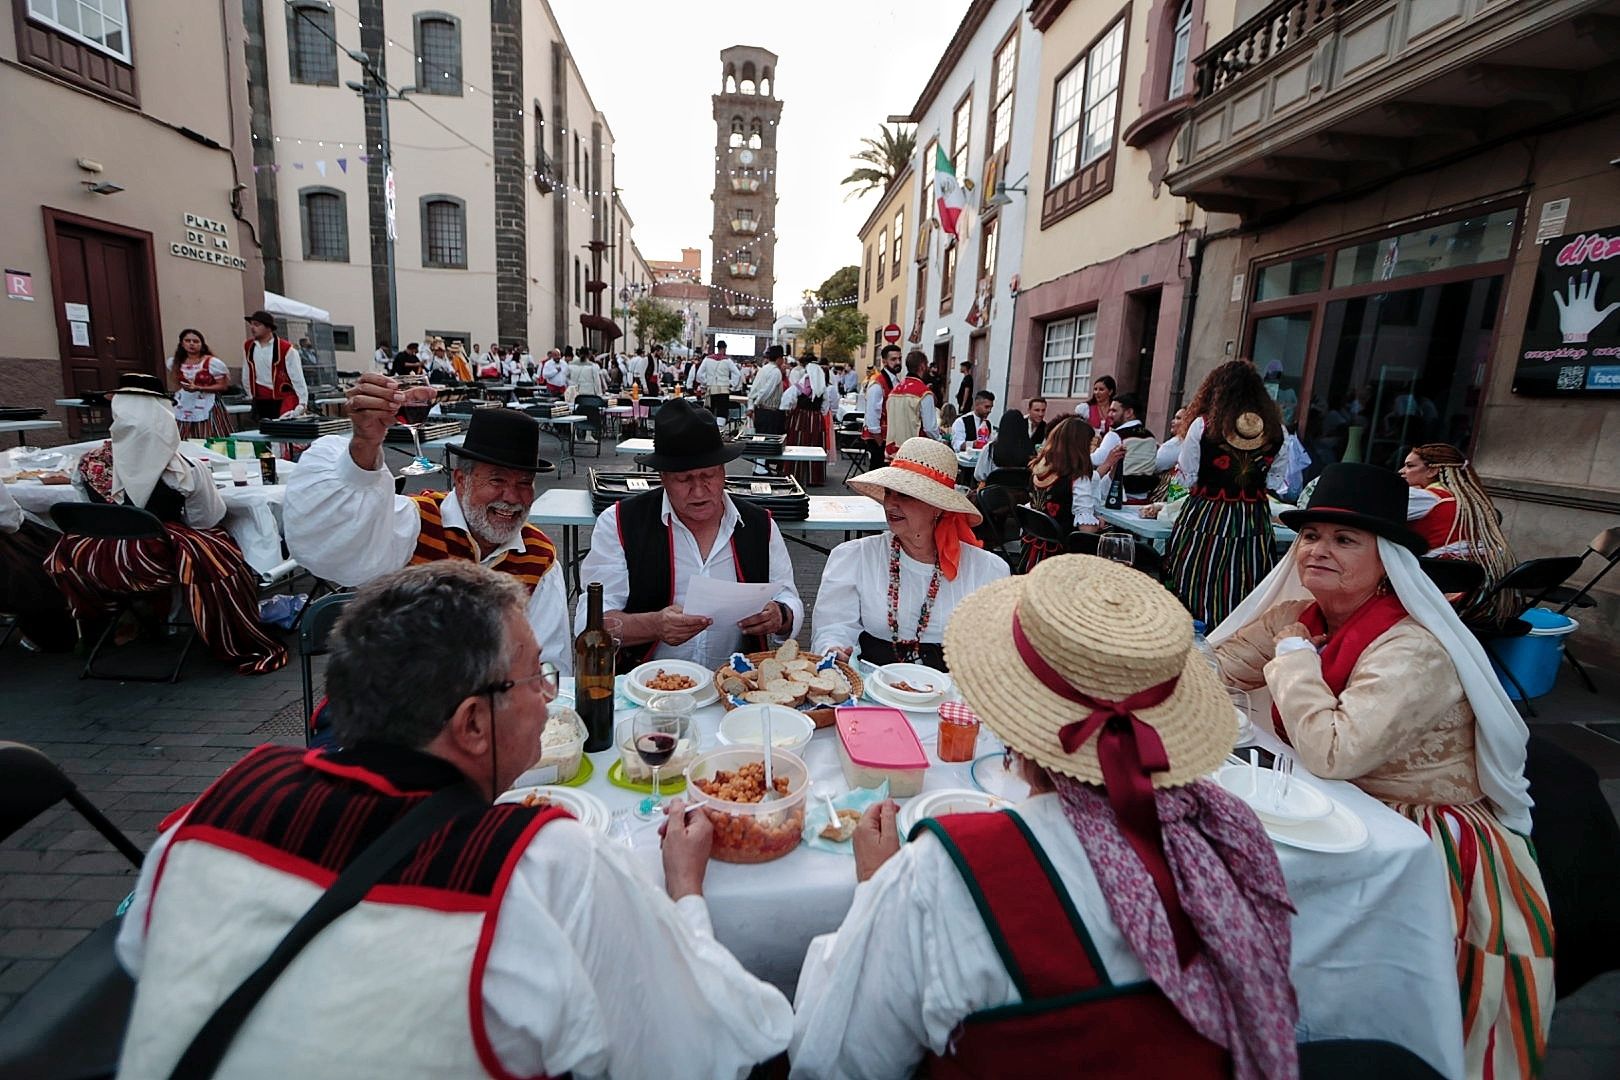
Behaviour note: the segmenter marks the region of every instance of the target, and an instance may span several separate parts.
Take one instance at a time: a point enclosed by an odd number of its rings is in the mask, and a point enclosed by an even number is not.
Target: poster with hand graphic
[[[1557,237],[1542,246],[1536,281],[1517,360],[1513,391],[1527,396],[1620,394],[1620,226]]]

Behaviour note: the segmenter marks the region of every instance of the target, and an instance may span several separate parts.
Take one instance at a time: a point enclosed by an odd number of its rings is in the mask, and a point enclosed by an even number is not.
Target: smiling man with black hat
[[[383,440],[407,396],[431,396],[432,387],[404,387],[384,375],[366,373],[348,393],[348,408],[354,427],[352,437],[328,436],[316,441],[301,459],[288,485],[284,516],[287,541],[292,556],[317,576],[354,587],[407,565],[449,558],[468,559],[517,578],[529,593],[526,614],[546,658],[568,673],[572,663],[572,631],[555,546],[540,529],[526,521],[535,495],[535,475],[555,471],[552,463],[539,458],[540,432],[537,422],[525,413],[504,409],[476,409],[461,447],[453,447],[452,492],[395,495],[393,475],[383,465]]]
[[[665,403],[655,415],[654,453],[637,458],[638,463],[659,473],[662,488],[623,500],[596,519],[590,551],[581,566],[581,580],[604,585],[604,608],[621,622],[620,668],[625,671],[648,659],[679,658],[718,668],[738,647],[755,648],[762,643],[747,638],[792,637],[803,617],[803,606],[794,584],[792,565],[781,534],[768,513],[725,494],[725,465],[739,456],[738,448],[723,443],[711,412],[682,399]],[[685,614],[682,607],[693,577],[733,582],[774,583],[777,591],[759,612],[732,626],[714,627],[710,618]]]

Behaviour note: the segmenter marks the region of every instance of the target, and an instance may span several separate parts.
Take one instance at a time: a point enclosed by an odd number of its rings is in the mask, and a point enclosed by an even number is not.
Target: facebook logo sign
[[[1620,391],[1620,366],[1590,366],[1587,371],[1587,378],[1586,389],[1591,390],[1607,390]]]

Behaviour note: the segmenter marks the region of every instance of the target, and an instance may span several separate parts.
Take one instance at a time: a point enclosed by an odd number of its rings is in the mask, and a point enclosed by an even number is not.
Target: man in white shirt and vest
[[[707,396],[710,411],[722,420],[728,416],[730,409],[730,396],[733,385],[740,377],[740,371],[727,354],[727,344],[723,340],[717,344],[715,354],[705,359],[698,368],[696,376],[697,388]]]
[[[265,744],[231,767],[196,802],[170,816],[146,860],[117,942],[117,956],[138,982],[119,1073],[133,1077],[167,1077],[202,1027],[337,879],[395,824],[434,798],[425,832],[371,882],[359,902],[319,930],[226,1037],[217,1075],[241,1077],[740,1076],[785,1048],[791,1033],[791,1007],[777,990],[753,977],[714,939],[702,890],[712,831],[706,817],[673,803],[662,846],[663,889],[640,872],[630,851],[557,808],[492,802],[535,762],[558,678],[523,617],[525,596],[512,579],[467,562],[441,562],[389,574],[361,591],[338,624],[327,671],[330,706],[345,748],[331,753]]]
[[[901,380],[902,358],[900,346],[888,343],[880,352],[880,365],[868,382],[864,394],[862,439],[869,452],[868,472],[883,467],[886,462],[887,424],[887,397]]]
[[[245,316],[249,337],[244,343],[243,387],[252,397],[252,415],[257,419],[279,419],[307,410],[309,396],[300,351],[276,333],[274,316],[263,309]]]
[[[993,432],[989,417],[994,405],[995,397],[991,391],[979,391],[974,396],[971,412],[962,415],[952,424],[951,435],[952,448],[958,452],[973,449],[984,450],[989,446]]]
[[[597,518],[589,551],[580,568],[581,581],[603,583],[605,613],[621,622],[619,664],[626,671],[650,659],[680,658],[718,669],[734,651],[766,648],[766,639],[792,637],[804,614],[781,532],[767,512],[725,493],[725,465],[739,456],[738,448],[723,443],[712,413],[683,399],[666,402],[655,415],[654,453],[637,458],[638,463],[659,473],[661,488],[622,500]],[[687,614],[682,607],[693,580],[702,576],[718,581],[772,584],[776,590],[757,613],[731,626],[715,625],[708,617]],[[578,616],[583,626],[585,597],[580,596]]]

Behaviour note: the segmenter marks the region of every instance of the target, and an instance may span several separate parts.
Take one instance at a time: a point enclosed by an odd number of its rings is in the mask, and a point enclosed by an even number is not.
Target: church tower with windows
[[[737,45],[722,51],[722,88],[712,99],[717,134],[713,210],[710,334],[728,331],[755,336],[754,354],[759,356],[770,342],[774,320],[773,308],[777,141],[782,104],[775,94],[777,56],[764,48]]]

